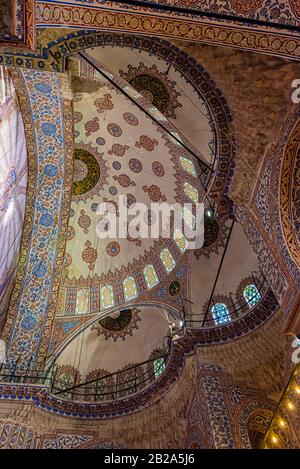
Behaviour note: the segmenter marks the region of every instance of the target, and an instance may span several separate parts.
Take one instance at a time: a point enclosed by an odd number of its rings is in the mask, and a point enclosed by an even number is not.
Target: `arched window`
[[[195,230],[196,224],[196,219],[194,214],[185,206],[183,208],[183,218],[185,223],[189,226],[191,230]]]
[[[180,163],[183,169],[188,173],[194,176],[196,176],[196,173],[194,165],[192,161],[187,158],[180,156]]]
[[[177,228],[174,232],[174,234],[173,238],[177,246],[181,252],[182,253],[184,253],[187,247],[188,243],[185,237],[182,232],[178,229]]]
[[[158,280],[157,274],[153,265],[152,264],[148,264],[144,269],[143,271],[144,277],[149,291],[151,289],[159,283],[159,278]]]
[[[261,298],[261,294],[259,292],[257,288],[254,284],[249,284],[251,285],[247,285],[244,290],[243,293],[244,298],[249,306],[250,307],[254,306],[259,302]]]
[[[114,306],[114,295],[113,286],[109,284],[107,284],[101,286],[101,305],[102,309],[105,309]]]
[[[79,289],[77,293],[76,306],[76,310],[75,314],[89,314],[89,300],[88,289],[84,289]]]
[[[211,310],[215,325],[219,325],[227,323],[231,321],[230,315],[227,306],[223,303],[216,303],[212,308]]]
[[[166,367],[164,358],[158,358],[153,361],[154,366],[154,373],[156,378],[158,378],[164,371]]]
[[[138,294],[136,285],[135,280],[133,276],[127,276],[123,281],[124,293],[125,297],[125,301],[130,301],[136,298]]]
[[[171,272],[174,267],[175,267],[176,263],[171,253],[168,248],[164,248],[161,252],[160,254],[160,258],[164,266],[167,273]]]
[[[185,182],[183,186],[184,190],[184,192],[188,198],[192,200],[195,203],[197,203],[199,198],[199,193],[197,189],[194,186],[187,182]]]

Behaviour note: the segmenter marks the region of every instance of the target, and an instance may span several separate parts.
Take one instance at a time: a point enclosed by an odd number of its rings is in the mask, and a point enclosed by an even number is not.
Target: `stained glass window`
[[[174,232],[174,240],[176,244],[181,252],[182,253],[184,253],[187,247],[187,243],[188,244],[186,239],[182,232],[178,229],[177,228]]]
[[[186,158],[181,156],[180,159],[180,163],[183,169],[188,173],[194,176],[196,176],[196,173],[194,165],[192,161]]]
[[[249,306],[250,307],[254,306],[260,301],[261,297],[261,296],[257,288],[254,284],[251,284],[246,286],[243,292],[243,295],[246,301]]]
[[[148,264],[144,269],[143,272],[146,283],[149,290],[155,286],[159,283],[159,278],[158,280],[157,274],[153,265],[152,264]]]
[[[88,293],[89,293],[87,288],[83,288],[85,289],[80,289],[77,291],[76,306],[75,314],[88,314],[89,312],[89,297]]]
[[[211,310],[215,324],[219,325],[227,323],[231,321],[230,315],[227,306],[223,303],[216,303],[212,308]]]
[[[101,308],[104,309],[114,306],[114,295],[113,286],[109,284],[107,284],[101,286]]]
[[[163,248],[160,254],[160,258],[162,262],[164,265],[166,272],[169,273],[175,267],[176,263],[171,253],[168,248]]]
[[[138,296],[137,288],[136,285],[135,280],[133,276],[127,276],[123,281],[124,294],[125,296],[125,301],[129,301],[132,300]]]
[[[156,378],[158,378],[164,371],[166,367],[164,358],[158,358],[154,360],[154,373]]]
[[[185,182],[183,186],[185,194],[186,194],[188,198],[192,200],[194,203],[198,202],[199,197],[199,193],[197,189],[194,186],[187,182]]]

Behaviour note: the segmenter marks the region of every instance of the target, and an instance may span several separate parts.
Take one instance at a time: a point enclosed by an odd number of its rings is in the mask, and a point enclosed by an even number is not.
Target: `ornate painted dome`
[[[191,203],[191,212],[185,212],[187,220],[193,220],[193,205],[204,196],[198,176],[198,166],[195,159],[133,103],[110,84],[102,79],[97,81],[97,91],[88,92],[80,90],[74,95],[75,149],[73,192],[66,248],[64,274],[57,317],[91,315],[136,301],[160,285],[171,273],[184,255],[186,248],[186,240],[159,231],[155,238],[150,234],[157,215],[152,208],[154,203],[180,203]],[[143,226],[132,223],[133,213],[128,212],[126,231],[124,236],[120,234],[119,224],[124,210],[135,209],[136,204],[143,204],[148,209],[144,214]],[[113,237],[108,229],[107,220],[99,211],[103,201],[107,204],[108,212],[114,214],[118,225],[117,231]],[[140,236],[140,230],[147,228],[147,237]]]

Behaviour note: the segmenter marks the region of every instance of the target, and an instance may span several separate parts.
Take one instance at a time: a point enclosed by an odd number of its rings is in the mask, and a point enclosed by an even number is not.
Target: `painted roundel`
[[[134,115],[131,113],[127,112],[123,114],[123,117],[124,119],[129,125],[136,126],[140,123],[139,122],[135,115]]]
[[[129,161],[129,166],[132,171],[136,173],[140,173],[142,170],[142,164],[139,160],[135,158],[131,158]]]
[[[135,204],[136,203],[136,199],[134,195],[132,194],[127,194],[125,201],[127,208],[128,208]]]
[[[73,185],[72,189],[74,200],[79,199],[85,200],[102,190],[107,178],[107,168],[103,159],[102,158],[103,154],[100,154],[89,145],[81,144],[76,145],[75,151],[74,168]]]
[[[105,145],[105,139],[102,137],[97,137],[96,139],[96,143],[99,145]]]
[[[109,193],[112,195],[116,195],[118,191],[116,187],[114,186],[110,186],[109,189]]]
[[[109,256],[113,257],[117,256],[120,252],[120,246],[118,242],[114,242],[114,241],[108,244],[106,248],[106,251]]]
[[[177,296],[179,293],[181,288],[180,283],[176,280],[174,281],[172,281],[169,286],[169,294],[172,296]]]
[[[107,125],[107,129],[110,135],[112,135],[114,137],[120,137],[122,135],[122,131],[121,127],[117,124],[113,123],[111,123]]]
[[[81,195],[89,191],[96,185],[100,178],[100,167],[96,159],[92,154],[87,151],[83,149],[76,149],[75,152],[74,173],[73,190],[73,195]]]
[[[158,161],[154,161],[152,164],[152,169],[154,174],[159,177],[163,177],[165,173],[165,171],[163,165]]]
[[[143,96],[147,101],[152,103],[159,111],[167,117],[175,118],[175,108],[182,106],[178,101],[180,93],[175,90],[175,82],[169,79],[166,72],[160,72],[155,65],[148,67],[142,62],[140,62],[138,67],[133,67],[132,65],[128,65],[128,71],[124,72],[120,69],[120,75]]]
[[[132,313],[130,309],[121,312],[113,313],[109,316],[105,318],[100,320],[99,323],[103,328],[114,332],[119,331],[127,327],[130,323],[132,319]]]
[[[147,99],[154,104],[157,109],[159,109],[162,113],[166,112],[170,99],[168,91],[166,86],[159,78],[154,76],[150,76],[146,74],[141,74],[131,79],[129,83],[143,95]]]
[[[115,170],[119,170],[121,169],[121,165],[120,162],[116,161],[114,161],[112,165]]]
[[[74,123],[76,124],[80,122],[80,120],[81,122],[83,118],[83,114],[80,112],[76,111],[75,113],[74,111]]]

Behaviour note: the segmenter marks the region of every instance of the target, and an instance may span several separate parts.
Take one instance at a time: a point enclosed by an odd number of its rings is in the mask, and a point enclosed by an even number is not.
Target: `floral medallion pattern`
[[[105,93],[104,96],[99,98],[95,99],[94,103],[96,107],[98,113],[100,113],[100,114],[106,111],[113,109],[113,104],[111,100],[112,98],[111,94],[107,93]]]
[[[123,117],[124,119],[129,125],[136,126],[140,123],[139,122],[135,115],[127,112],[123,114]]]
[[[139,159],[133,158],[129,160],[129,166],[131,170],[135,173],[140,173],[142,170],[142,164]]]
[[[75,229],[71,226],[69,224],[67,232],[67,236],[66,236],[69,241],[73,239],[75,235]]]
[[[147,185],[143,186],[143,190],[148,193],[150,199],[154,202],[165,201],[167,200],[166,196],[163,194],[162,193],[160,189],[157,185],[152,185],[148,187]]]
[[[134,330],[138,329],[138,324],[141,319],[140,314],[141,310],[137,308],[131,308],[133,309],[122,310],[112,314],[101,320],[96,324],[92,326],[91,330],[96,330],[97,336],[104,335],[106,340],[113,339],[113,341],[117,341],[119,339],[125,340],[126,336],[133,336]]]
[[[158,141],[155,139],[153,139],[143,134],[135,144],[135,146],[139,148],[143,148],[148,151],[153,151],[156,145],[158,145]]]
[[[122,175],[114,175],[113,178],[115,181],[119,181],[118,182],[122,187],[126,188],[130,186],[136,186],[136,184],[129,176],[125,174],[120,174]]]
[[[163,177],[165,173],[164,167],[163,167],[162,163],[158,161],[154,161],[152,164],[152,169],[154,174],[159,177]]]
[[[82,259],[88,264],[88,268],[91,270],[93,270],[95,266],[95,262],[98,256],[98,253],[96,249],[92,247],[92,245],[90,241],[86,241],[85,246],[87,247],[83,250],[82,255]]]
[[[107,173],[108,169],[105,161],[103,158],[103,153],[99,153],[97,149],[88,144],[80,143],[75,145],[74,173],[73,184],[73,199],[86,201],[89,198],[93,197],[93,195],[101,192],[107,183]]]
[[[111,242],[107,245],[106,250],[107,254],[112,257],[113,257],[117,256],[120,252],[120,247],[119,243],[115,242]]]
[[[111,123],[107,125],[107,129],[110,135],[112,135],[114,137],[120,137],[122,135],[122,131],[121,127],[117,124],[113,123]]]
[[[78,219],[78,226],[80,226],[83,230],[85,234],[88,234],[90,225],[91,225],[91,219],[87,214],[83,208],[80,213],[80,215]],[[74,228],[73,229],[75,232]],[[72,237],[71,239],[73,239]]]
[[[108,154],[111,155],[120,156],[120,157],[124,156],[124,155],[129,148],[129,146],[128,145],[114,144],[113,144],[111,149],[109,151],[108,149]]]
[[[89,136],[94,132],[98,131],[100,127],[99,120],[99,118],[98,117],[94,117],[93,119],[85,123],[85,136]]]
[[[166,72],[160,72],[155,65],[149,67],[145,66],[143,62],[140,62],[138,67],[134,67],[128,64],[128,71],[124,72],[120,69],[120,75],[134,87],[141,95],[145,97],[147,101],[153,104],[161,113],[170,118],[176,118],[175,109],[181,106],[178,100],[180,93],[175,90],[175,81],[170,80]]]
[[[227,221],[220,219],[205,217],[204,222],[204,242],[202,248],[197,249],[193,251],[194,255],[197,260],[202,256],[209,258],[212,253],[219,254],[220,250],[225,247],[226,241],[230,228]]]

